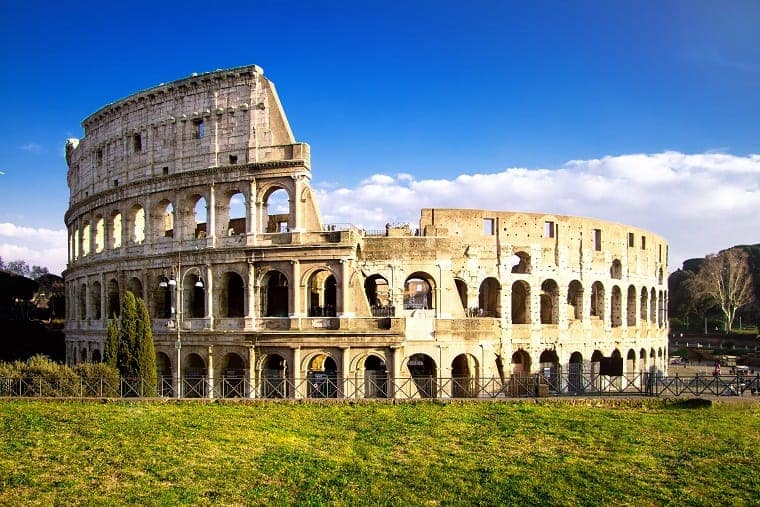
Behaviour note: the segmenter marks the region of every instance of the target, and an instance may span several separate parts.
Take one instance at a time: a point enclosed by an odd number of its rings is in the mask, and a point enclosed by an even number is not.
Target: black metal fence
[[[760,375],[672,376],[644,373],[621,376],[600,375],[585,371],[562,374],[514,374],[505,379],[495,378],[414,376],[402,378],[373,374],[358,378],[342,379],[333,374],[311,374],[305,378],[294,379],[264,374],[252,383],[248,376],[228,376],[212,379],[204,375],[185,376],[179,381],[180,398],[311,398],[376,399],[466,398],[477,399],[585,396],[760,396]],[[53,379],[42,376],[17,378],[0,377],[0,397],[138,398],[143,397],[177,398],[177,386],[176,378],[166,376],[159,378],[156,386],[149,385],[141,379]]]

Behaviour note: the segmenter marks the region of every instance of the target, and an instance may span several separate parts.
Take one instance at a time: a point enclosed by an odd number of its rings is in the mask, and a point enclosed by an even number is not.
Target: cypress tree
[[[137,346],[137,327],[138,317],[136,301],[134,294],[130,291],[125,291],[121,303],[121,315],[117,362],[117,366],[122,376],[129,378],[133,378],[138,375],[138,371],[135,353]]]
[[[104,350],[104,362],[110,366],[117,368],[117,363],[119,332],[118,324],[115,314],[109,321],[106,340]]]
[[[143,380],[143,396],[157,396],[157,377],[156,358],[150,316],[146,304],[142,298],[136,298],[138,315],[137,330],[136,359],[138,376]]]

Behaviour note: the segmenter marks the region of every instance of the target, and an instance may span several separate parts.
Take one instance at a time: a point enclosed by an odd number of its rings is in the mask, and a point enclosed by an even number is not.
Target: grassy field
[[[530,402],[487,403],[313,404],[120,403],[0,400],[0,505],[107,504],[174,505],[178,504],[371,505],[611,505],[758,505],[760,501],[760,403],[731,403],[699,408],[650,402],[590,407],[559,403],[537,404]]]

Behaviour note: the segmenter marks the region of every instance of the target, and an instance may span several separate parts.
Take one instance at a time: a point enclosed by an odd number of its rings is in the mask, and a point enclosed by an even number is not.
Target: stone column
[[[402,359],[401,354],[401,348],[397,346],[390,347],[392,354],[392,360],[391,377],[388,388],[389,389],[388,398],[396,398],[397,392],[397,387],[401,377],[401,363]]]
[[[342,385],[342,398],[354,398],[356,395],[355,389],[351,389],[351,382],[349,377],[350,363],[350,347],[341,347],[342,353],[341,371],[339,372],[339,376],[342,381],[339,380],[339,385]]]
[[[256,234],[260,230],[257,224],[256,186],[255,180],[252,179],[249,186],[246,198],[246,234]]]
[[[558,307],[558,328],[561,330],[567,330],[569,326],[568,309],[567,300],[568,288],[568,284],[558,285],[558,297],[557,301]]]
[[[292,287],[291,296],[291,312],[290,316],[294,318],[298,318],[302,316],[302,301],[304,288],[301,283],[301,269],[300,262],[296,260],[291,261],[292,269],[292,278],[290,286]]]
[[[257,315],[255,311],[256,292],[255,287],[256,283],[255,274],[255,262],[249,261],[247,265],[248,266],[247,279],[247,286],[245,306],[245,316],[249,319],[251,319],[252,325]]]
[[[257,397],[256,376],[256,362],[255,347],[252,345],[248,345],[248,362],[249,366],[248,375],[248,397],[253,398]]]
[[[304,397],[301,387],[301,377],[302,377],[300,365],[301,361],[301,351],[300,347],[293,347],[292,351],[293,361],[291,367],[291,377],[293,384],[293,398],[299,399]]]
[[[204,316],[208,323],[210,329],[214,329],[214,307],[213,303],[214,299],[213,294],[213,270],[211,265],[205,265],[205,290],[206,308],[206,312]]]
[[[215,384],[214,361],[214,346],[210,345],[208,348],[208,369],[207,373],[208,385],[208,389],[207,398],[214,398]]]
[[[209,200],[207,204],[207,223],[206,227],[207,231],[207,241],[212,247],[216,247],[216,209],[215,186],[216,185],[212,184],[209,193]]]
[[[99,280],[101,288],[100,293],[101,320],[102,324],[106,324],[102,327],[107,327],[108,320],[111,316],[108,313],[107,292],[107,288],[105,280],[105,273],[101,271],[99,274]]]

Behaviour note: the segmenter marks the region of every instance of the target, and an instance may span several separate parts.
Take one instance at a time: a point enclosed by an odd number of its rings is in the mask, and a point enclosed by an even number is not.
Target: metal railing
[[[503,380],[499,377],[485,378],[466,376],[445,377],[417,376],[394,378],[381,372],[368,372],[362,377],[341,378],[333,373],[312,373],[304,378],[286,378],[274,375],[262,375],[252,381],[248,375],[238,375],[213,378],[199,374],[183,376],[180,385],[182,398],[284,398],[315,399],[326,398],[363,399],[384,398],[407,399],[442,398],[470,398],[477,399],[580,396],[760,396],[760,375],[678,376],[668,377],[645,372],[620,376],[600,375],[590,371],[549,374],[513,374]],[[145,397],[176,398],[176,379],[170,376],[161,376],[155,386],[150,386],[143,379],[76,378],[52,379],[41,376],[15,378],[0,377],[0,397],[140,398]]]

